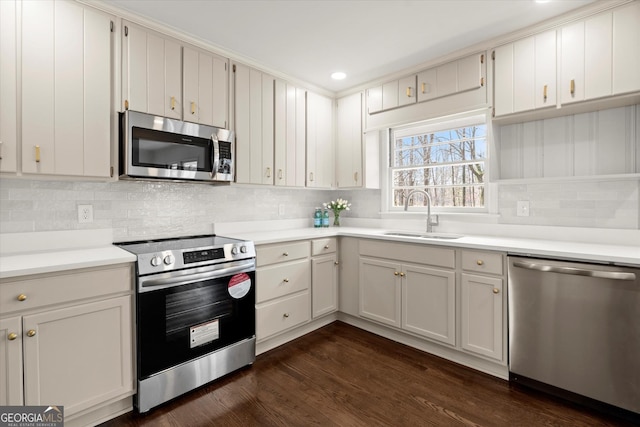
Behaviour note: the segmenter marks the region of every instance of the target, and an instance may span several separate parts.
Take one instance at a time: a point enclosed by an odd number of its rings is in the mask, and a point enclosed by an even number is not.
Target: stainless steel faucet
[[[438,225],[438,217],[439,216],[435,215],[435,221],[432,221],[431,210],[431,198],[428,192],[419,189],[415,189],[410,191],[405,200],[404,209],[406,212],[408,209],[408,204],[411,197],[416,193],[421,193],[425,195],[427,199],[427,218],[426,233],[430,233],[434,230],[432,229],[433,225]]]

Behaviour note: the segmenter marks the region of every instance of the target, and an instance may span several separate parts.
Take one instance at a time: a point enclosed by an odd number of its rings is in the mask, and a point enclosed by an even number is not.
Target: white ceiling
[[[266,67],[334,92],[338,92],[404,69],[433,60],[443,55],[499,36],[561,14],[589,3],[595,0],[553,0],[547,3],[538,3],[532,0],[283,0],[110,0],[108,3],[144,16],[260,64]],[[347,72],[347,79],[340,81],[331,80],[330,74],[336,70]]]

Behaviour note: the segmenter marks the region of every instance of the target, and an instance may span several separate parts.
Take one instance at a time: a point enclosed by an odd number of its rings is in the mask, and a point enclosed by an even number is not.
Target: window
[[[486,167],[488,163],[487,148],[487,129],[485,116],[476,116],[451,121],[425,125],[415,125],[394,129],[391,134],[390,149],[390,210],[403,209],[408,194],[413,190],[422,190],[428,192],[433,207],[446,208],[450,210],[485,210],[486,188]],[[427,199],[422,193],[416,193],[410,198],[408,206],[427,206]]]

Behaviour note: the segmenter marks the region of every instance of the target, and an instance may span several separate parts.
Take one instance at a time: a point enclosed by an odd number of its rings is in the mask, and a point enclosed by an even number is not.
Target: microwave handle
[[[211,151],[212,159],[212,166],[211,179],[215,179],[219,169],[220,158],[219,145],[218,140],[215,134],[211,137],[213,148]]]

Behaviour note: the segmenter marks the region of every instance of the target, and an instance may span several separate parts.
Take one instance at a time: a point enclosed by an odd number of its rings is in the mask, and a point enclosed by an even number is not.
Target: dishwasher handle
[[[606,279],[630,281],[636,280],[636,276],[635,273],[615,271],[610,271],[594,270],[570,267],[540,264],[536,263],[520,261],[513,261],[514,268],[515,267],[545,272],[583,276]]]

